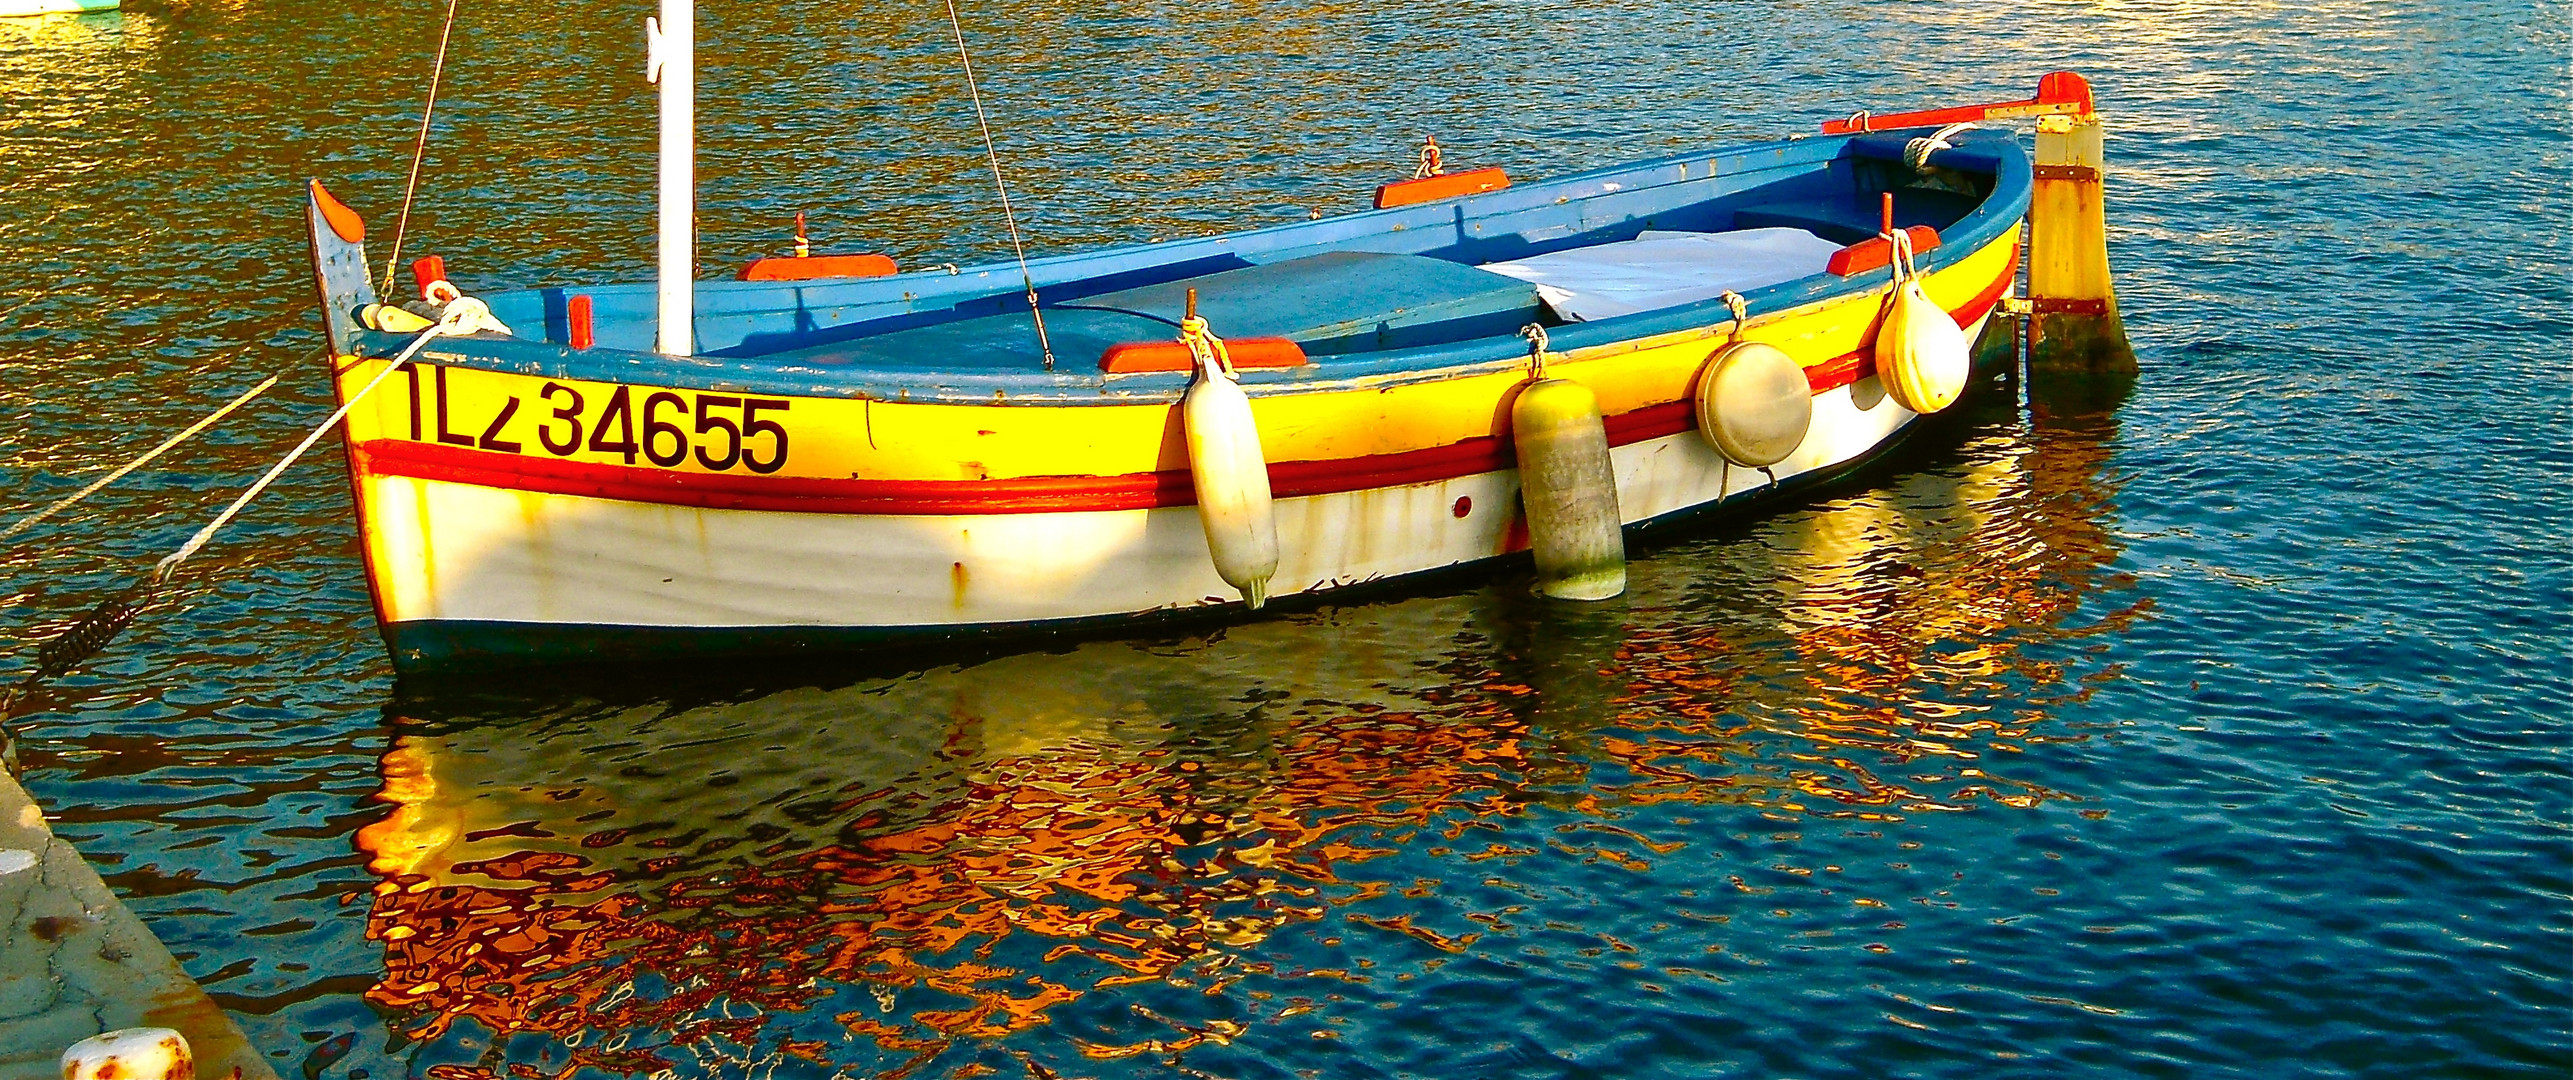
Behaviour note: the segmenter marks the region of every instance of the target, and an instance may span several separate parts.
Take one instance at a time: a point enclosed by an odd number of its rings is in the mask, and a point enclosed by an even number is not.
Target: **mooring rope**
[[[96,605],[81,621],[38,647],[34,666],[23,680],[0,693],[0,745],[10,742],[5,722],[15,717],[18,702],[39,684],[65,672],[104,649],[147,606],[180,565],[207,545],[213,537],[359,404],[438,336],[463,332],[464,316],[460,312],[422,330],[383,370],[351,396],[213,520],[190,537],[181,547],[156,563],[150,573]]]
[[[358,404],[425,347],[434,338],[452,330],[461,320],[452,316],[425,329],[376,376],[349,398],[284,457],[222,512],[178,549],[155,564],[151,580],[155,586],[167,580],[180,564],[200,550],[250,502],[263,492]]]
[[[954,32],[965,77],[990,166],[1004,211],[1005,220],[1022,277],[1046,370],[1053,371],[1055,362],[1019,231],[1015,226],[1014,212],[974,74],[955,0],[945,0],[945,6]]]
[[[425,155],[425,150],[459,0],[449,0],[421,121],[415,144],[415,150],[380,294],[388,297],[392,295],[396,272]]]
[[[9,538],[68,508],[127,475],[211,426],[274,386],[283,376],[273,374],[213,412],[149,450],[79,490],[21,519],[0,532],[0,541]]]

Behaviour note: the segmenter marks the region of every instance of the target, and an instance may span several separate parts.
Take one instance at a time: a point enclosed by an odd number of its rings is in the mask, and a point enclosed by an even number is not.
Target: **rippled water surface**
[[[2573,461],[2572,8],[2562,2],[1534,4],[1088,6],[964,0],[1031,242],[1050,252],[1354,209],[1434,131],[1455,163],[1550,175],[1694,144],[1790,132],[1854,109],[2017,95],[2058,66],[2089,73],[2110,121],[2112,251],[2145,374],[2131,387],[2040,385],[1958,420],[1895,465],[1767,519],[1675,537],[1638,558],[1626,598],[1584,608],[1539,603],[1510,577],[1170,639],[1100,641],[914,669],[690,670],[658,682],[529,675],[397,688],[373,632],[336,455],[300,466],[107,655],[51,692],[25,724],[29,787],[288,1076],[776,1075],[1361,1077],[2566,1075],[2573,1072]],[[322,175],[386,229],[397,206],[441,5],[136,1],[123,15],[0,21],[0,511],[55,497],[276,369],[289,379],[241,419],[0,554],[8,665],[193,528],[327,410],[296,185]],[[713,267],[777,249],[802,208],[824,242],[928,263],[989,258],[1005,245],[938,5],[787,2],[702,13],[705,259]],[[638,49],[644,5],[465,4],[411,240],[476,288],[648,273],[651,109]]]

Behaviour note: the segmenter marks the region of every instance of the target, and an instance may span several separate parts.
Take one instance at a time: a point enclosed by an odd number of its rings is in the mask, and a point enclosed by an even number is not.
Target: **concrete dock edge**
[[[104,1031],[141,1026],[172,1028],[186,1037],[194,1053],[197,1076],[208,1079],[275,1080],[275,1073],[234,1024],[133,913],[121,903],[75,849],[53,835],[40,808],[22,787],[0,770],[0,1080],[56,1080],[61,1052],[73,1043]]]

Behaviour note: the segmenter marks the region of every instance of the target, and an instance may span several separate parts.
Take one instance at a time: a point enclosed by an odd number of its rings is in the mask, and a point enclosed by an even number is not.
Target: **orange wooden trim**
[[[899,271],[897,265],[891,257],[875,253],[849,255],[789,256],[756,258],[737,273],[737,281],[778,281],[829,278],[861,278],[893,275]]]
[[[1890,266],[1891,244],[1881,235],[1839,249],[1827,260],[1826,273],[1846,277]],[[1913,226],[1906,229],[1915,252],[1925,252],[1939,247],[1941,240],[1936,230],[1928,226]]]
[[[1825,135],[1837,135],[1943,125],[1952,123],[2046,115],[2091,115],[2094,111],[2094,98],[2088,82],[2075,72],[2061,71],[2042,76],[2035,96],[2026,100],[1951,107],[1874,116],[1862,113],[1850,118],[1828,121],[1821,126]]]
[[[2041,77],[2034,104],[2069,104],[2078,106],[2079,114],[2089,114],[2095,111],[2095,100],[2093,92],[2085,77],[2070,71],[2056,71]]]
[[[345,242],[353,244],[363,243],[364,238],[364,223],[359,215],[329,192],[318,180],[314,178],[309,185],[310,197],[335,235]]]
[[[586,350],[595,344],[592,297],[585,294],[574,294],[567,299],[566,310],[568,336],[571,349]]]
[[[1510,182],[1503,169],[1496,167],[1387,183],[1376,189],[1375,208],[1381,209],[1487,192],[1508,187]]]
[[[1185,372],[1194,369],[1193,357],[1186,345],[1177,341],[1147,341],[1116,344],[1106,350],[1099,361],[1102,373],[1123,374],[1150,372]],[[1299,345],[1291,339],[1273,337],[1226,338],[1227,351],[1235,368],[1279,368],[1301,366],[1308,363],[1308,358]]]

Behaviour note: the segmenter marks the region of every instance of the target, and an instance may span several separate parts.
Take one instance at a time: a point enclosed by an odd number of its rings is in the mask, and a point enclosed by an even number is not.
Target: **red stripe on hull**
[[[523,491],[701,508],[847,514],[993,514],[1136,509],[1193,502],[1192,481],[1186,471],[1105,476],[1042,477],[983,481],[937,481],[745,476],[675,472],[581,462],[551,460],[402,440],[371,440],[354,447],[353,462],[371,475],[405,477]]]
[[[546,459],[404,440],[371,440],[350,448],[352,469],[363,475],[398,476],[521,491],[699,508],[870,515],[957,515],[1116,511],[1190,505],[1195,500],[1187,470],[1107,476],[1074,476],[972,481],[938,481],[744,476],[689,473]],[[1277,462],[1269,466],[1273,494],[1284,499],[1437,482],[1511,467],[1507,439],[1485,436],[1424,450],[1332,460]],[[1680,434],[1694,427],[1694,403],[1686,398],[1605,418],[1610,445],[1619,446]],[[1850,385],[1874,371],[1871,347],[1806,368],[1815,394]],[[2014,249],[2010,271],[1952,316],[1965,327],[1988,314],[2015,278],[2018,254]]]

